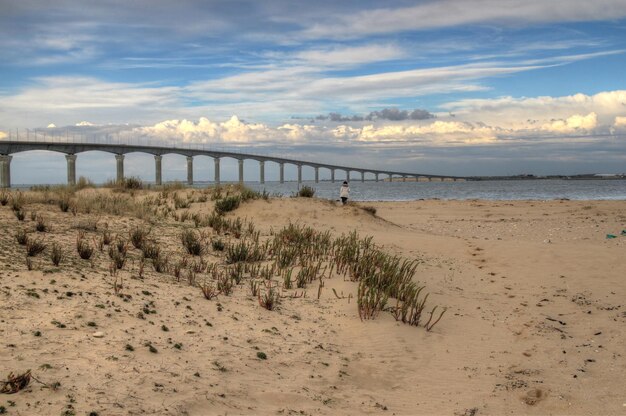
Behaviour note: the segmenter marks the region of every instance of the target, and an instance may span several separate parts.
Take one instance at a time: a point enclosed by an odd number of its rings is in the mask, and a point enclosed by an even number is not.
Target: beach
[[[626,408],[625,305],[626,235],[626,201],[548,201],[428,200],[397,202],[359,202],[343,207],[338,202],[312,198],[250,198],[222,217],[252,225],[260,242],[270,241],[283,228],[293,223],[337,238],[356,230],[361,238],[369,237],[380,251],[417,262],[414,278],[430,296],[420,326],[406,325],[384,310],[374,319],[360,319],[355,298],[360,285],[347,274],[331,273],[320,288],[315,280],[304,288],[280,289],[280,304],[268,311],[251,292],[249,271],[230,293],[207,300],[198,286],[211,279],[209,268],[175,278],[172,264],[185,256],[180,234],[188,230],[229,245],[244,238],[193,220],[213,213],[217,200],[212,190],[195,189],[115,191],[86,188],[67,196],[79,208],[60,210],[58,192],[25,192],[24,221],[18,221],[10,203],[0,208],[0,339],[0,377],[30,371],[37,378],[15,394],[0,394],[0,403],[9,415],[58,414],[136,415],[141,414],[186,415],[338,415],[380,414],[407,415],[561,415],[622,414]],[[114,272],[107,247],[99,247],[104,232],[130,240],[130,232],[141,227],[169,258],[170,271],[157,272],[150,261],[142,261],[141,250],[129,244],[126,264]],[[20,229],[48,244],[44,252],[27,260],[24,247],[15,242]],[[223,255],[212,247],[201,256],[188,256],[191,261],[223,265]],[[75,248],[78,234],[96,249],[91,260],[80,259]],[[439,322],[427,331],[424,324],[432,307],[448,308]],[[54,241],[64,250],[65,258],[55,267],[48,255]],[[35,230],[40,215],[49,227],[44,233]],[[78,204],[82,200],[100,201],[98,205]]]

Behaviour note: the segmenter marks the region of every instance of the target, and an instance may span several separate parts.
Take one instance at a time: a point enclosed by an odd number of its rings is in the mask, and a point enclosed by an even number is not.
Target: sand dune
[[[49,245],[55,240],[66,248],[67,259],[55,268],[45,253],[33,258],[33,270],[27,270],[24,249],[16,243],[15,232],[22,227],[33,230],[34,220],[17,221],[9,206],[0,207],[0,328],[0,375],[29,370],[47,386],[34,381],[18,394],[0,394],[0,403],[9,415],[64,414],[137,415],[376,414],[414,415],[423,414],[488,415],[512,414],[623,414],[626,404],[624,347],[626,238],[618,235],[626,226],[626,203],[577,201],[424,201],[362,204],[376,207],[376,217],[354,205],[345,207],[315,199],[295,198],[248,201],[226,216],[251,220],[264,239],[292,221],[338,236],[356,229],[388,252],[421,261],[414,278],[427,286],[430,304],[449,307],[442,321],[431,331],[399,323],[387,312],[374,320],[360,321],[355,303],[357,284],[337,275],[327,280],[318,301],[316,285],[308,286],[306,299],[289,297],[299,291],[287,290],[277,311],[262,309],[244,281],[231,295],[207,301],[198,288],[147,267],[139,278],[139,251],[131,248],[128,264],[118,273],[123,280],[121,296],[115,294],[107,253],[99,251],[93,261],[80,260],[74,248],[78,222],[96,215],[63,213],[54,204],[33,203],[25,208],[45,215],[51,226],[50,232],[38,233]],[[175,257],[181,252],[180,230],[194,225],[168,217],[151,224],[151,235]],[[86,234],[98,236],[106,222],[111,232],[126,235],[129,229],[145,222],[133,216],[101,214],[98,230]],[[214,202],[197,198],[190,206],[173,212],[210,213]],[[209,262],[221,261],[217,252],[205,256]],[[135,198],[145,198],[157,193],[144,191]],[[608,232],[619,237],[607,240]]]

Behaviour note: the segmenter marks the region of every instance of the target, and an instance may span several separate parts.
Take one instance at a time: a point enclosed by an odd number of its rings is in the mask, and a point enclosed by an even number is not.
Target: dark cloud
[[[378,111],[374,111],[365,116],[354,115],[350,116],[332,112],[326,115],[319,115],[315,117],[315,120],[328,120],[334,122],[356,122],[361,121],[384,120],[396,121],[411,120],[423,120],[435,118],[435,115],[426,110],[421,109],[407,110],[402,110],[395,108],[385,108]]]

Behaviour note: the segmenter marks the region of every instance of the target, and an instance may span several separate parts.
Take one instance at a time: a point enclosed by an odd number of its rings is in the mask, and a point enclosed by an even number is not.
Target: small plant
[[[292,289],[293,284],[292,279],[293,268],[292,268],[285,270],[285,271],[283,275],[283,285],[284,289]]]
[[[433,322],[432,320],[434,316],[434,314],[437,308],[437,306],[436,305],[430,313],[430,317],[429,319],[424,326],[425,327],[427,331],[431,331],[435,325],[439,322],[447,310],[447,308],[443,308],[438,318],[436,318]]]
[[[250,290],[253,297],[258,297],[258,296],[260,292],[260,282],[255,280],[250,280],[249,283]]]
[[[64,253],[61,247],[58,243],[54,243],[52,246],[50,253],[50,257],[52,262],[55,266],[59,266],[59,265],[64,258]]]
[[[315,193],[315,189],[309,186],[306,185],[299,189],[297,196],[298,195],[300,197],[312,198],[313,197]]]
[[[125,349],[126,351],[130,351],[130,352],[134,351],[134,347],[130,344],[126,344]]]
[[[113,288],[116,296],[119,296],[123,287],[123,277],[115,274],[114,277]],[[118,280],[119,278],[119,282]]]
[[[225,247],[225,243],[220,239],[219,238],[217,239],[212,240],[212,247],[214,251],[224,251]]]
[[[27,239],[26,246],[27,255],[28,257],[32,257],[36,256],[44,251],[46,247],[42,239]]]
[[[24,205],[24,197],[22,193],[18,191],[18,192],[13,193],[11,196],[11,207],[13,211],[22,211],[22,209]],[[19,221],[23,220],[23,218]]]
[[[108,254],[111,259],[113,264],[117,270],[121,270],[124,266],[126,261],[126,252],[123,248],[120,252],[117,246],[110,245]]]
[[[144,241],[141,248],[143,257],[147,259],[153,259],[153,260],[160,257],[161,253],[160,248],[156,242],[148,241]]]
[[[168,271],[169,267],[169,258],[166,256],[159,253],[159,255],[155,258],[152,259],[152,262],[154,270],[158,273],[165,273]]]
[[[129,238],[134,247],[138,249],[142,249],[148,235],[150,231],[142,227],[137,226],[129,232]]]
[[[113,240],[113,236],[112,235],[107,228],[102,233],[102,243],[105,245],[110,245]]]
[[[28,240],[28,236],[27,232],[23,229],[21,229],[17,231],[16,235],[16,239],[19,245],[26,245]]]
[[[136,190],[143,189],[143,183],[141,179],[136,177],[127,177],[129,178],[124,178],[122,182],[121,181],[121,185],[124,189],[131,190]]]
[[[219,295],[220,292],[214,284],[205,281],[200,287],[204,297],[208,300],[211,300]]]
[[[267,359],[267,355],[263,352],[260,351],[256,353],[257,357],[258,358],[262,360],[266,360]]]
[[[0,204],[1,206],[5,206],[8,204],[9,200],[9,194],[6,190],[2,189],[1,191],[0,189]]]
[[[19,209],[18,210],[14,210],[14,213],[18,221],[24,221],[25,217],[25,214],[23,210]]]
[[[76,248],[79,255],[81,259],[87,260],[91,259],[92,256],[95,250],[93,246],[87,241],[86,241],[84,232],[80,231],[78,235],[76,241]]]
[[[276,287],[270,281],[263,294],[259,293],[258,298],[259,304],[263,307],[268,310],[273,310],[279,304],[280,300],[280,294]]]
[[[39,232],[45,232],[49,231],[49,226],[46,221],[44,217],[40,215],[38,215],[37,214],[35,222],[36,220],[35,229]]]
[[[58,202],[59,208],[60,208],[62,212],[68,212],[69,209],[71,204],[70,203],[70,199],[68,195],[64,195]]]
[[[220,275],[217,281],[217,288],[219,292],[225,294],[223,295],[229,296],[231,293],[234,287],[233,282],[230,276],[226,274],[221,274],[223,275]]]
[[[188,254],[199,256],[204,252],[204,245],[201,238],[199,234],[195,232],[191,229],[185,229],[181,235],[182,243]]]
[[[227,212],[233,211],[239,207],[241,200],[241,196],[228,196],[221,199],[215,201],[215,210],[218,214],[222,215]]]

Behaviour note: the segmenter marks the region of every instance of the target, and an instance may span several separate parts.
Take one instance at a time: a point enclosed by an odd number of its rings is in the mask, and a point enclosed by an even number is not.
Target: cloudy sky
[[[240,1],[154,0],[85,2],[69,0],[0,0],[0,138],[35,134],[101,137],[105,134],[146,142],[199,143],[357,166],[435,174],[472,175],[606,173],[626,173],[626,1],[620,0],[483,0],[298,1],[288,0]],[[58,154],[25,153],[15,156],[12,166],[14,184],[65,180],[65,160]],[[93,152],[78,156],[78,173],[100,181],[114,177],[114,157]],[[153,178],[152,158],[144,155],[128,155],[127,173]],[[185,178],[185,158],[169,155],[164,162],[165,179]],[[212,165],[208,159],[196,165],[197,179],[212,180]],[[225,161],[223,179],[235,178],[235,162]],[[246,161],[246,169],[254,179],[257,165]]]

